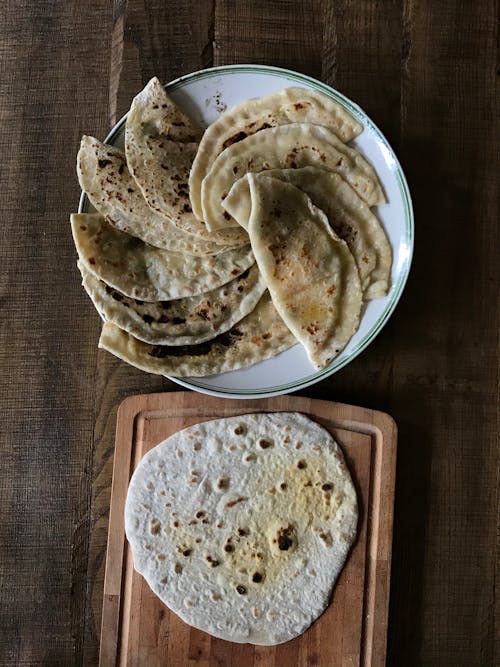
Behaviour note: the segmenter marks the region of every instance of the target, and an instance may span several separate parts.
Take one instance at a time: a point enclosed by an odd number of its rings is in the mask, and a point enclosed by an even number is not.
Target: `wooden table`
[[[384,131],[399,156],[411,185],[416,217],[416,249],[410,280],[394,316],[370,348],[340,372],[304,393],[312,397],[340,400],[390,412],[400,426],[388,659],[389,665],[499,665],[494,647],[496,539],[499,482],[497,314],[498,310],[498,100],[495,77],[498,18],[495,1],[426,0],[398,2],[328,0],[259,2],[255,0],[142,1],[8,0],[0,8],[1,283],[2,311],[2,462],[0,476],[0,664],[93,664],[97,660],[116,410],[122,398],[135,393],[178,389],[173,383],[139,372],[97,349],[100,321],[80,286],[68,221],[80,195],[73,164],[81,134],[90,132],[101,138],[127,109],[133,96],[153,74],[166,82],[182,74],[215,64],[259,62],[296,69],[333,85],[359,103]]]

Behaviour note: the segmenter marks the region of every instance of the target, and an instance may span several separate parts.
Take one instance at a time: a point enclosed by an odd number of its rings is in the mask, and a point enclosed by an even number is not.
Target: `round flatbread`
[[[328,431],[302,414],[289,412],[245,415],[197,424],[175,434],[148,452],[140,462],[131,479],[125,508],[125,529],[133,554],[134,566],[164,603],[188,624],[228,641],[266,645],[286,642],[303,633],[328,605],[333,587],[355,538],[357,522],[357,502],[355,489],[340,449]]]

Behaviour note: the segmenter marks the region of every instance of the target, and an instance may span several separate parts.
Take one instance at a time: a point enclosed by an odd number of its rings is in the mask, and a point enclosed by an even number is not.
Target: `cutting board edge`
[[[382,431],[388,430],[393,432],[393,438],[397,441],[397,425],[393,417],[386,412],[362,406],[356,406],[338,401],[305,397],[292,394],[268,398],[255,398],[243,400],[239,398],[222,398],[190,391],[173,391],[171,392],[160,392],[132,395],[125,398],[119,405],[117,413],[117,422],[121,417],[122,413],[127,413],[130,404],[145,402],[151,404],[150,410],[157,401],[163,400],[165,396],[172,397],[192,397],[196,400],[201,397],[204,401],[216,404],[222,401],[224,404],[238,406],[246,413],[245,406],[260,403],[272,403],[287,399],[309,401],[329,407],[334,406],[338,409],[361,411],[372,416],[374,425]],[[147,409],[143,405],[141,409]],[[139,413],[138,409],[135,414]]]

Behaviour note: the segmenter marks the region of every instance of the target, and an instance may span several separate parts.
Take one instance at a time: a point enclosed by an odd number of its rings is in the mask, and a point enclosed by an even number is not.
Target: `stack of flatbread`
[[[96,212],[70,216],[84,287],[104,321],[99,345],[134,366],[153,373],[186,376],[211,375],[244,367],[271,357],[300,342],[316,368],[324,368],[344,348],[358,327],[364,302],[388,293],[392,256],[387,236],[372,207],[385,203],[383,190],[372,166],[349,143],[363,128],[338,102],[318,92],[300,88],[288,88],[263,98],[246,101],[223,114],[204,132],[173,101],[155,78],[134,99],[126,123],[124,151],[84,135],[76,162],[80,184]]]

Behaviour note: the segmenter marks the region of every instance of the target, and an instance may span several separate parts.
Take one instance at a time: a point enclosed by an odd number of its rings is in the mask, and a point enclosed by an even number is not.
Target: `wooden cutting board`
[[[101,634],[100,664],[104,667],[113,665],[144,666],[192,667],[231,666],[242,667],[307,666],[314,665],[328,667],[355,665],[375,667],[385,665],[396,453],[396,425],[390,416],[380,412],[338,403],[290,396],[246,401],[221,399],[190,392],[177,392],[131,396],[118,409]],[[231,643],[214,638],[185,624],[152,593],[143,578],[134,571],[131,553],[124,532],[124,506],[130,476],[143,455],[151,448],[173,433],[189,425],[211,419],[260,411],[298,411],[308,415],[327,428],[342,447],[358,491],[360,516],[357,540],[335,587],[331,603],[325,612],[302,636],[279,646],[265,647]]]

